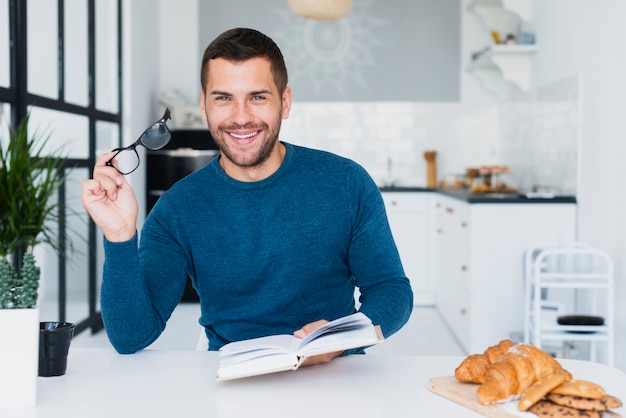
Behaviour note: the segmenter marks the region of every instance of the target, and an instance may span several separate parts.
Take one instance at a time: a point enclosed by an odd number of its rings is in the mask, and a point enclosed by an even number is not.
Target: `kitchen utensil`
[[[436,151],[424,151],[424,157],[427,163],[427,187],[432,189],[436,188],[436,182],[437,184],[436,176],[437,178],[436,171],[437,171],[436,164]]]

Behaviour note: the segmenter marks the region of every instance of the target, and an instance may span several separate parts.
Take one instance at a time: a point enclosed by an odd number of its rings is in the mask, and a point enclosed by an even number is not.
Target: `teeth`
[[[239,135],[231,132],[231,135],[236,138],[239,139],[247,139],[252,137],[256,135],[256,132],[251,133],[246,135]]]

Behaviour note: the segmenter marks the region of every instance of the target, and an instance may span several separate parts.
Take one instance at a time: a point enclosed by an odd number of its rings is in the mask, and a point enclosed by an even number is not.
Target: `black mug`
[[[39,370],[38,375],[42,377],[60,376],[65,374],[70,343],[74,333],[75,324],[67,322],[40,322],[39,347]]]

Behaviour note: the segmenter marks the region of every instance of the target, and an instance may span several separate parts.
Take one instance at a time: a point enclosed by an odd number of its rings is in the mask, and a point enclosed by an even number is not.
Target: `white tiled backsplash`
[[[406,102],[294,102],[289,119],[283,121],[281,140],[301,145],[330,151],[355,160],[366,168],[378,184],[382,185],[391,181],[400,186],[424,186],[426,182],[426,164],[422,153],[427,150],[437,150],[438,180],[448,175],[463,174],[468,167],[497,164],[510,166],[509,186],[527,191],[535,185],[556,187],[565,193],[576,193],[577,149],[579,132],[578,77],[573,76],[551,84],[533,94],[533,98],[523,101],[482,104],[478,103]]]

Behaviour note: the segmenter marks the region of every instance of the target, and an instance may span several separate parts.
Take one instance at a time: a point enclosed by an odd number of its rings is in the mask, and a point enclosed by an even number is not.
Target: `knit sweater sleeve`
[[[374,182],[363,170],[360,176],[355,176],[355,182],[351,186],[354,191],[351,204],[353,216],[353,229],[348,260],[356,285],[359,289],[361,306],[359,310],[368,316],[374,324],[380,325],[384,336],[388,337],[395,333],[407,322],[412,311],[413,295],[409,280],[406,276],[401,263],[399,254],[390,229],[381,194]]]
[[[161,256],[154,256],[158,251],[152,253],[151,258],[139,257],[138,238],[136,234],[130,241],[118,243],[104,241],[105,259],[101,289],[101,308],[104,325],[111,344],[119,353],[130,354],[145,348],[157,339],[164,329],[166,323],[183,293],[186,277],[186,268],[174,257],[167,257],[168,247],[164,246],[160,252]]]

